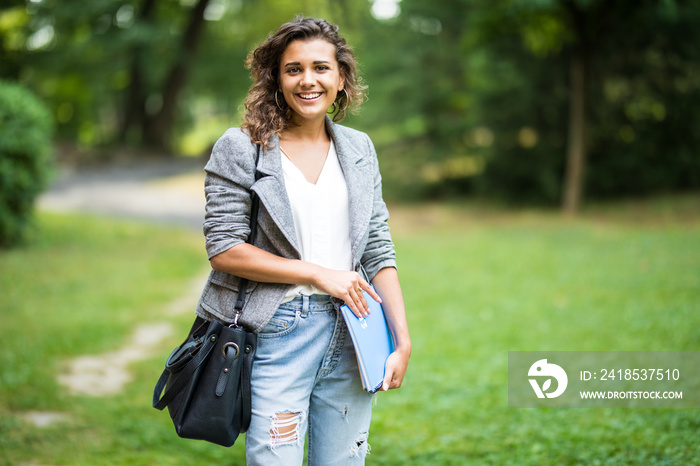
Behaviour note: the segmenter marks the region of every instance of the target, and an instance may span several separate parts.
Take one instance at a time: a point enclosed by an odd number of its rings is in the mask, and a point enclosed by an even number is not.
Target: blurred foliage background
[[[429,201],[391,207],[392,219],[415,352],[405,387],[384,397],[373,413],[373,464],[423,465],[700,464],[697,453],[698,411],[677,409],[521,410],[507,408],[507,350],[696,350],[700,335],[699,208],[700,1],[681,0],[0,0],[0,232],[9,238],[25,223],[29,205],[48,181],[51,141],[60,165],[81,167],[132,158],[162,158],[205,157],[224,129],[241,124],[241,105],[251,82],[242,62],[254,47],[297,13],[335,22],[356,51],[370,96],[358,115],[349,115],[346,124],[369,133],[379,153],[386,197],[393,201]],[[168,416],[149,407],[151,391],[164,359],[191,321],[194,298],[186,290],[205,260],[200,233],[128,222],[42,212],[23,246],[0,252],[0,464],[180,464],[191,459],[206,464],[244,464],[243,443],[228,451],[200,442],[177,442]],[[131,381],[117,394],[104,397],[72,394],[53,376],[66,373],[66,360],[88,354],[106,355],[114,362],[137,324],[173,322],[173,331],[130,365]],[[552,208],[575,214],[586,200],[604,200],[573,221]],[[163,211],[162,199],[189,183],[187,178],[153,202]],[[113,188],[119,202],[136,185]],[[494,203],[536,206],[532,209],[502,209]],[[58,415],[57,422],[31,421],[38,415]],[[201,169],[191,182],[201,198]],[[164,185],[147,184],[149,197]]]
[[[608,198],[697,189],[700,185],[699,131],[700,71],[700,3],[686,0],[256,0],[3,0],[0,9],[0,78],[21,83],[39,95],[51,109],[61,147],[104,158],[117,146],[139,153],[203,156],[227,127],[240,125],[240,107],[251,81],[243,65],[246,54],[284,22],[298,14],[325,18],[337,25],[356,50],[370,97],[359,115],[348,119],[347,124],[370,133],[379,151],[389,199],[442,199],[466,194],[509,202],[560,205],[568,212],[577,212],[584,198]]]
[[[45,105],[26,89],[17,84],[0,81],[0,157],[0,247],[16,245],[21,240],[32,213],[35,200],[44,188],[50,176],[51,140],[52,119]]]

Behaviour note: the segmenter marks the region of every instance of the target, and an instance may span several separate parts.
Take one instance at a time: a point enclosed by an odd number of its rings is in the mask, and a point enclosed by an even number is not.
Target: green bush
[[[51,153],[52,119],[47,107],[28,90],[17,84],[0,81],[0,246],[5,248],[17,244],[22,238],[31,217],[35,200],[41,191],[46,187],[51,169]]]

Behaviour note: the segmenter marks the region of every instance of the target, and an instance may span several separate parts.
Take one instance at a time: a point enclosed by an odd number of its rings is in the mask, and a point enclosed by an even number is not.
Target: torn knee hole
[[[303,418],[303,413],[297,412],[286,412],[284,413],[277,413],[272,416],[272,422],[270,430],[271,441],[273,446],[285,444],[292,444],[300,441],[299,431]]]
[[[367,442],[368,436],[368,432],[362,432],[359,434],[359,438],[355,442],[357,447],[360,447]]]
[[[367,454],[370,452],[371,448],[367,442],[368,436],[368,432],[361,432],[358,438],[355,443],[351,448],[350,455],[353,457],[359,457],[362,453]]]

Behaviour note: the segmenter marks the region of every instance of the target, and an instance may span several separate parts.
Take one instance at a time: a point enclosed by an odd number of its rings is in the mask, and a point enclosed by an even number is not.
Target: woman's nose
[[[312,70],[305,70],[302,75],[301,78],[301,83],[299,83],[303,86],[312,86],[315,84],[315,80],[314,75]]]

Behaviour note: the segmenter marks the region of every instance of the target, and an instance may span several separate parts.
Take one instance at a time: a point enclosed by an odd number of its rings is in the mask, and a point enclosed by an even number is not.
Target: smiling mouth
[[[321,96],[321,93],[315,92],[317,93],[306,93],[298,94],[299,98],[303,100],[312,100],[317,98]]]

